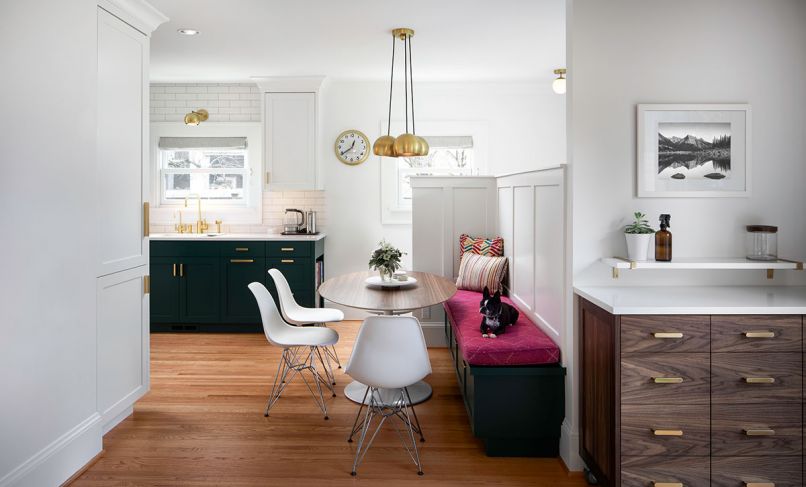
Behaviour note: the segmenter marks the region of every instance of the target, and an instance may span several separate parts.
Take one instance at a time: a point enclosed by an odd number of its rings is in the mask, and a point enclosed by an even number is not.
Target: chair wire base
[[[337,396],[332,384],[332,373],[329,369],[329,365],[324,359],[319,346],[298,346],[284,348],[272,388],[270,392],[265,411],[264,416],[268,417],[271,409],[281,396],[286,387],[297,375],[301,377],[314,399],[317,405],[324,415],[324,419],[328,419],[327,407],[322,390],[322,385],[331,392],[333,397]],[[322,365],[326,378],[322,376],[317,370],[315,362],[317,358]],[[305,376],[304,371],[310,372],[311,376],[310,380]],[[315,391],[312,382],[316,389]]]
[[[420,425],[406,388],[399,389],[399,395],[391,402],[384,402],[380,396],[377,387],[367,387],[362,403],[359,407],[350,436],[347,441],[352,442],[353,436],[360,433],[351,475],[356,476],[357,469],[384,423],[390,418],[395,417],[401,420],[405,428],[403,432],[398,428],[397,422],[392,421],[393,426],[409,456],[418,468],[418,475],[424,475],[414,434],[420,435],[420,442],[425,441]],[[367,437],[372,422],[375,417],[381,418],[368,439]],[[360,414],[365,406],[367,402],[364,418],[359,425]],[[368,403],[366,399],[369,394],[370,399]]]

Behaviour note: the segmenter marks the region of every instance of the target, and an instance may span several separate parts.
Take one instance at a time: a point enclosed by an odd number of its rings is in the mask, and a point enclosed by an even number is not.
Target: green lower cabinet
[[[222,258],[222,294],[221,298],[222,322],[226,323],[249,324],[260,325],[261,321],[260,313],[254,296],[247,286],[253,282],[264,282],[268,274],[264,257],[252,257],[246,258],[238,257],[236,258]],[[260,327],[256,325],[256,331],[260,331]]]
[[[220,288],[219,259],[214,257],[181,258],[182,266],[183,264],[180,292],[180,316],[183,323],[219,323],[220,299]]]
[[[178,276],[178,259],[169,257],[151,257],[150,262],[150,278],[151,282],[150,303],[151,323],[180,323],[180,280]]]

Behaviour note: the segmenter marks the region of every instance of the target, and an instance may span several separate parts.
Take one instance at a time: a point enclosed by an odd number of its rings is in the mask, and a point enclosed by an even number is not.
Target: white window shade
[[[246,150],[248,146],[246,137],[160,137],[158,143],[159,150],[178,150],[203,149]]]
[[[473,136],[422,136],[428,143],[431,148],[447,148],[452,149],[473,148]]]

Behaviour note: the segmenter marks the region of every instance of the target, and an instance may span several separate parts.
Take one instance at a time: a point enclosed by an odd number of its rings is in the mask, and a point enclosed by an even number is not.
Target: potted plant
[[[644,261],[648,260],[648,252],[652,236],[655,231],[649,226],[648,222],[645,218],[646,215],[640,212],[634,212],[634,223],[625,226],[625,234],[628,252],[628,259],[632,261]]]
[[[383,239],[378,245],[380,246],[373,252],[369,261],[369,267],[373,270],[378,270],[382,280],[387,282],[391,280],[392,276],[400,267],[401,257],[406,254]]]

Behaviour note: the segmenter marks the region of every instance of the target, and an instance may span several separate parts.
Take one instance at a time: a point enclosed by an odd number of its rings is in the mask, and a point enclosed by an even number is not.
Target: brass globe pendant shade
[[[202,122],[208,120],[209,114],[207,110],[203,109],[197,109],[185,115],[184,119],[184,123],[188,125],[198,125]]]
[[[397,28],[392,31],[393,42],[392,49],[392,60],[390,82],[390,89],[387,134],[378,138],[373,145],[374,154],[385,157],[407,157],[426,156],[429,151],[429,145],[425,139],[416,135],[414,108],[413,75],[411,56],[411,39],[415,32],[408,28]],[[394,82],[395,50],[396,42],[398,38],[404,42],[404,84],[406,132],[396,138],[391,136],[391,112]],[[411,96],[411,133],[409,133],[409,96]]]

